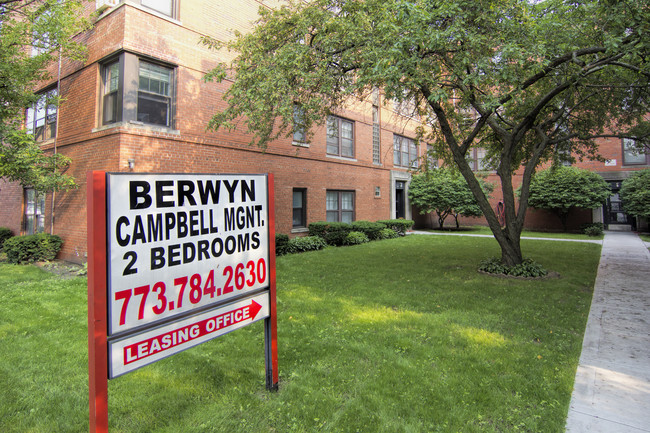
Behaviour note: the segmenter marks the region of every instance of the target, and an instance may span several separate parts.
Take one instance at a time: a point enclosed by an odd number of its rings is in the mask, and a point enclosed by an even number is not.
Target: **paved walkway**
[[[590,311],[566,426],[567,433],[631,433],[650,432],[650,252],[637,235],[629,232],[606,232]]]

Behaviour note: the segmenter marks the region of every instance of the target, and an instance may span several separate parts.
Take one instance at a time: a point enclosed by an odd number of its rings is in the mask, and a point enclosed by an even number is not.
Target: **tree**
[[[428,170],[413,176],[409,188],[409,198],[412,204],[417,206],[422,214],[435,212],[438,218],[439,227],[443,229],[445,219],[450,215],[454,217],[457,229],[459,228],[458,215],[471,216],[482,216],[481,210],[465,179],[456,171],[449,168],[440,169]],[[481,180],[483,190],[488,194],[492,191],[492,185]]]
[[[606,181],[599,175],[590,171],[573,167],[555,166],[537,173],[532,177],[529,194],[529,206],[540,209],[546,209],[556,214],[562,222],[563,230],[567,231],[567,218],[570,211],[575,208],[592,209],[602,206],[610,195],[611,191]]]
[[[624,211],[629,215],[650,220],[650,169],[647,169],[635,172],[628,178],[624,180],[619,193],[622,201]]]
[[[597,157],[595,138],[607,136],[629,137],[641,142],[648,141],[647,113],[650,76],[650,17],[648,0],[597,1],[445,0],[313,0],[309,2],[296,1],[274,10],[263,10],[254,31],[223,44],[205,37],[204,43],[215,48],[225,47],[239,53],[229,65],[223,64],[206,75],[206,80],[231,78],[235,81],[224,96],[229,108],[214,115],[210,127],[234,127],[242,121],[261,147],[278,136],[291,134],[294,104],[301,104],[303,125],[307,129],[355,97],[366,97],[375,87],[383,90],[385,97],[400,102],[414,98],[427,127],[420,138],[429,141],[449,161],[453,161],[468,183],[501,249],[504,265],[522,263],[520,237],[528,204],[530,181],[537,167],[545,161],[570,157]],[[486,148],[487,162],[499,177],[504,203],[505,227],[501,225],[466,158],[475,147]],[[516,199],[512,176],[522,175],[521,195]]]
[[[88,24],[83,15],[83,5],[81,0],[0,0],[0,177],[45,191],[69,188],[74,185],[73,179],[60,173],[69,165],[69,160],[59,155],[46,155],[30,137],[21,132],[24,110],[39,98],[33,93],[38,83],[49,78],[47,66],[62,56],[75,59],[83,58],[84,47],[73,40],[73,36],[83,30]]]

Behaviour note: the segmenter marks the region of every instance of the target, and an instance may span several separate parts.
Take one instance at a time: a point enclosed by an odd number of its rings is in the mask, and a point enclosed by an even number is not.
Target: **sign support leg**
[[[87,173],[87,217],[88,261],[88,342],[89,376],[89,433],[108,433],[108,404],[107,400],[108,374],[107,358],[106,275],[106,178],[105,172],[97,171]]]
[[[265,353],[266,375],[266,386],[268,391],[277,391],[279,379],[278,366],[277,327],[276,285],[276,265],[275,242],[275,211],[274,188],[274,179],[273,174],[268,174],[268,192],[269,238],[270,284],[269,288],[270,306],[270,316],[265,321]]]

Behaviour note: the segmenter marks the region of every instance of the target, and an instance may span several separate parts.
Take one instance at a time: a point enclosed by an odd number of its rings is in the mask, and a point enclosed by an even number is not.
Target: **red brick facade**
[[[148,172],[247,173],[273,173],[275,177],[276,232],[297,235],[305,230],[293,230],[292,217],[293,188],[306,189],[306,223],[326,220],[326,190],[354,191],[355,220],[387,219],[396,216],[392,199],[395,179],[409,180],[408,169],[393,166],[393,132],[415,139],[414,122],[398,115],[392,110],[393,104],[381,104],[381,164],[373,162],[373,135],[372,102],[356,101],[350,109],[337,114],[354,123],[354,157],[346,158],[327,155],[324,126],[316,130],[309,146],[296,145],[288,138],[275,141],[264,151],[250,145],[252,137],[240,131],[207,131],[206,126],[212,115],[225,106],[221,97],[228,84],[205,83],[201,77],[219,62],[227,59],[224,54],[211,51],[198,42],[202,34],[223,39],[232,37],[232,30],[246,31],[254,20],[260,6],[273,6],[272,2],[251,0],[234,2],[198,0],[176,1],[177,15],[171,18],[133,3],[120,4],[103,12],[91,31],[78,37],[89,47],[86,62],[64,62],[61,75],[58,137],[41,145],[48,152],[56,151],[72,158],[72,164],[67,173],[75,177],[80,188],[56,195],[48,194],[46,202],[45,231],[50,232],[54,220],[53,232],[63,237],[64,245],[60,258],[81,262],[86,254],[86,174],[89,170]],[[173,120],[170,128],[126,120],[102,126],[103,70],[106,63],[125,53],[150,62],[160,62],[174,70]],[[5,205],[0,210],[0,226],[8,226],[17,234],[24,232],[23,191],[17,184],[1,183],[0,199]],[[56,84],[56,70],[52,68],[53,80],[40,87],[47,90]],[[405,203],[405,215],[411,217],[409,206]],[[96,4],[90,3],[87,11],[92,13]],[[138,79],[125,73],[124,80]]]

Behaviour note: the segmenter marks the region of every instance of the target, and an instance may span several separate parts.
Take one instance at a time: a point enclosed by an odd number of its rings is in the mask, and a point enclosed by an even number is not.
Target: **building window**
[[[474,149],[470,149],[469,156],[468,155],[469,160],[469,164],[472,171],[486,171],[490,170],[486,156],[486,150],[483,148],[476,148]]]
[[[327,123],[327,154],[345,157],[354,157],[354,123],[351,121],[334,116],[328,116]]]
[[[57,112],[57,103],[56,99],[58,95],[56,88],[52,90],[42,93],[34,104],[26,110],[26,131],[34,135],[36,141],[42,141],[54,138],[56,134]]]
[[[351,223],[354,219],[355,197],[355,193],[351,191],[327,191],[326,196],[326,218],[328,222],[342,222]]]
[[[170,17],[174,17],[175,16],[174,12],[175,8],[174,0],[140,0],[141,5],[154,10],[162,14],[166,15]]]
[[[648,160],[650,155],[642,149],[639,148],[636,143],[634,139],[623,138],[623,165],[640,165],[649,164]]]
[[[34,234],[43,232],[45,227],[45,195],[37,193],[34,189],[29,188],[24,190],[24,201],[25,205],[24,222],[25,234]]]
[[[103,74],[104,95],[103,96],[103,124],[109,124],[121,121],[121,91],[120,93],[121,86],[120,61],[116,61],[104,67]]]
[[[428,166],[428,169],[435,169],[439,168],[438,164],[438,160],[437,153],[432,145],[427,145],[427,149],[426,162]]]
[[[293,142],[297,144],[302,144],[306,143],[306,137],[304,121],[304,111],[302,107],[298,104],[294,104],[293,109]]]
[[[126,52],[102,66],[102,106],[101,124],[105,125],[122,121],[129,122],[136,121],[148,124],[174,128],[174,88],[175,74],[173,68],[141,59],[134,54]]]
[[[394,165],[399,167],[414,168],[418,168],[418,157],[416,144],[414,140],[395,134],[394,137]]]
[[[141,60],[139,66],[138,107],[137,120],[146,123],[165,126],[171,126],[170,122],[171,104],[171,91],[172,69],[146,62]]]
[[[372,109],[373,121],[373,163],[377,164],[381,164],[381,155],[380,132],[380,124],[379,115],[380,113],[378,105],[373,105]]]
[[[293,227],[295,228],[306,227],[306,189],[300,188],[293,188]]]
[[[381,196],[381,188],[380,186],[376,186],[375,189],[375,198],[380,198]]]

